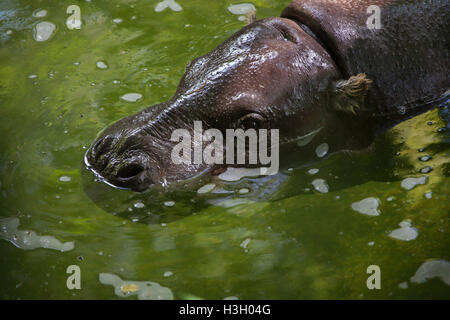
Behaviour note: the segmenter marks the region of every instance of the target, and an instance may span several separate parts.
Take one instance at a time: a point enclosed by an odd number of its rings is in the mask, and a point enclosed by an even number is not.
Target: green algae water
[[[448,106],[442,106],[398,125],[377,139],[369,149],[333,154],[307,166],[284,170],[274,177],[252,178],[206,187],[201,194],[193,190],[170,194],[140,194],[112,188],[96,181],[83,165],[84,154],[98,132],[116,120],[171,98],[188,62],[212,49],[245,25],[243,15],[227,7],[241,2],[193,0],[166,1],[150,0],[33,1],[3,0],[0,5],[0,297],[4,299],[282,299],[409,299],[450,298],[450,239],[449,232],[450,142]],[[257,18],[278,16],[289,0],[254,0]],[[69,290],[67,267],[77,265],[81,271],[81,289]],[[368,266],[379,266],[381,289],[368,290]],[[79,29],[68,29],[66,21],[75,12],[66,10],[71,4],[80,7]]]

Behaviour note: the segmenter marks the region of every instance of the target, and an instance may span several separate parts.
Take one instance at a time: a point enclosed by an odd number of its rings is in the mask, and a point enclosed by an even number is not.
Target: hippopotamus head
[[[367,88],[368,81],[362,76],[341,80],[339,71],[330,55],[306,27],[292,20],[283,18],[269,18],[251,23],[209,53],[189,63],[174,96],[168,101],[148,108],[136,114],[121,119],[103,131],[92,145],[86,154],[85,161],[88,167],[107,182],[115,186],[141,191],[153,185],[166,185],[216,171],[225,166],[220,164],[192,163],[173,163],[171,153],[177,142],[170,138],[175,129],[194,130],[194,121],[201,121],[203,130],[214,128],[225,134],[226,129],[278,129],[280,145],[319,131],[324,127],[330,114],[338,109],[348,109],[352,112],[358,106],[357,97],[362,96]]]

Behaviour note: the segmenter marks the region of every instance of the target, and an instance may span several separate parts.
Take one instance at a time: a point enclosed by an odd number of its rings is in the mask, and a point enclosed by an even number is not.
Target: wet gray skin
[[[174,182],[223,169],[221,165],[198,165],[174,164],[170,157],[173,146],[177,143],[169,141],[174,129],[188,129],[192,134],[194,121],[202,121],[203,129],[216,128],[225,134],[226,129],[263,129],[279,129],[281,143],[306,135],[323,127],[328,119],[326,108],[328,98],[327,89],[332,81],[338,78],[339,74],[330,56],[321,45],[292,20],[280,18],[268,18],[248,25],[212,51],[189,64],[174,96],[167,102],[150,107],[134,115],[121,119],[103,131],[87,152],[85,161],[89,168],[106,182],[115,186],[142,191],[153,185],[166,186]]]
[[[330,147],[329,153],[344,149],[359,149],[370,144],[374,136],[400,122],[430,109],[448,96],[448,39],[446,35],[449,7],[445,2],[433,2],[431,8],[423,1],[408,2],[387,0],[379,1],[383,8],[383,28],[375,31],[367,28],[367,7],[372,4],[370,0],[363,0],[356,3],[303,0],[292,2],[282,13],[282,18],[270,18],[255,22],[242,29],[211,52],[195,60],[188,66],[173,98],[165,103],[151,107],[137,114],[120,120],[105,130],[86,153],[86,163],[103,180],[116,186],[142,191],[153,185],[167,185],[203,174],[224,170],[223,166],[208,165],[175,165],[170,156],[175,143],[169,140],[174,129],[193,130],[194,120],[202,121],[204,130],[214,127],[224,133],[226,129],[279,129],[280,145],[320,131],[314,139],[315,144],[326,141]],[[411,23],[410,12],[415,12],[422,22]],[[297,157],[301,162],[309,157],[305,152]],[[280,161],[290,157],[290,153],[280,154]],[[425,54],[419,48],[433,48]]]

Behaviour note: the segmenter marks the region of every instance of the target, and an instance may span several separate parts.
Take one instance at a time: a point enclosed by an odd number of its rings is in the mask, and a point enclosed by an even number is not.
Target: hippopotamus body
[[[224,133],[228,128],[279,130],[279,144],[283,145],[307,137],[318,142],[327,141],[331,152],[347,149],[358,149],[370,144],[375,135],[404,120],[429,109],[443,99],[449,86],[448,69],[449,1],[361,0],[295,0],[282,12],[281,17],[258,20],[246,26],[209,53],[195,60],[188,65],[174,96],[167,102],[150,107],[134,115],[123,118],[103,131],[87,152],[85,161],[89,168],[111,185],[142,191],[153,185],[165,185],[222,169],[224,164],[188,163],[175,164],[171,159],[171,151],[176,143],[170,138],[173,130],[181,128],[193,132],[195,121],[201,121],[203,130],[214,128]],[[379,10],[378,24],[370,24],[371,15],[370,6],[377,6]]]

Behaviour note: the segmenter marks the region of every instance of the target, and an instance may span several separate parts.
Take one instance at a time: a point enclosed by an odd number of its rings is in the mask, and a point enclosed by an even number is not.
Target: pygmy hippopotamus
[[[406,119],[430,109],[447,96],[449,85],[449,0],[295,0],[282,12],[281,16],[254,21],[240,30],[212,51],[189,63],[174,95],[169,101],[147,108],[136,114],[123,118],[104,130],[86,153],[85,160],[86,165],[106,182],[115,186],[142,192],[155,184],[165,186],[194,177],[218,172],[227,166],[223,163],[187,162],[175,163],[171,157],[173,148],[180,142],[173,139],[172,134],[178,128],[193,133],[196,122],[201,124],[201,130],[213,129],[224,134],[227,129],[258,130],[277,130],[279,146],[298,141],[327,141],[330,153],[345,149],[358,149],[369,145],[377,134]],[[209,143],[202,139],[199,147],[204,150]],[[231,152],[224,147],[224,153]]]

